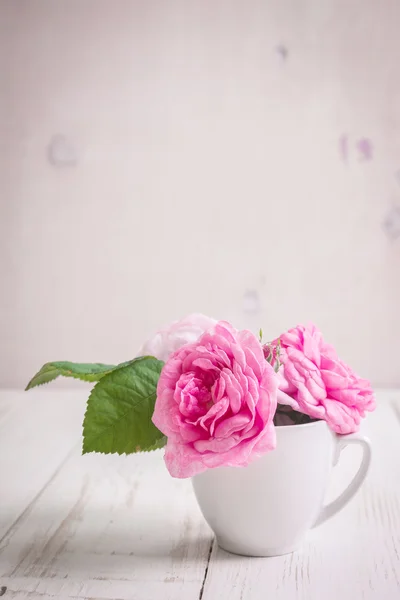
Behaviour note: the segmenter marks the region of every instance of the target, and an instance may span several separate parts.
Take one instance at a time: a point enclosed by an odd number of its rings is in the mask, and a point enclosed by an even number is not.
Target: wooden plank
[[[229,589],[229,600],[263,600],[270,598],[281,600],[303,599],[308,600],[360,600],[393,600],[400,597],[400,422],[394,412],[393,405],[399,406],[399,394],[384,394],[377,410],[369,419],[364,428],[373,445],[373,464],[367,480],[358,494],[344,510],[322,526],[311,531],[302,550],[287,556],[262,559],[243,558],[228,554],[216,547],[213,550],[204,589],[203,600],[212,600],[225,597]],[[339,493],[356,469],[359,459],[358,448],[348,448],[342,454],[341,462],[335,469],[334,481],[328,497],[333,497]]]
[[[171,479],[165,468],[161,451],[135,456],[106,456],[90,455],[82,457],[77,451],[64,465],[30,509],[11,530],[0,546],[0,584],[7,586],[7,598],[87,598],[145,600],[198,600],[208,559],[212,536],[197,507],[190,482]]]
[[[30,505],[72,450],[79,442],[87,392],[59,391],[55,393],[50,390],[37,389],[27,393],[16,391],[0,391],[0,404],[2,417],[0,421],[0,437],[2,450],[0,456],[0,541],[13,524]]]

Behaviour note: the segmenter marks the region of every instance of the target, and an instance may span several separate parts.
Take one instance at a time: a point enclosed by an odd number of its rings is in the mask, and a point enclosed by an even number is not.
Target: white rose
[[[153,356],[165,362],[171,354],[185,344],[192,343],[198,340],[204,332],[213,328],[217,321],[211,318],[201,314],[192,314],[179,321],[176,321],[161,329],[142,346],[138,356],[144,356],[148,355]]]

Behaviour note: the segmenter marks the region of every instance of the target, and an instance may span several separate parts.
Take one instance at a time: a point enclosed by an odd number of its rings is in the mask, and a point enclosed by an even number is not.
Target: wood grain
[[[166,471],[161,452],[135,456],[109,456],[89,455],[82,457],[78,448],[63,463],[23,514],[16,520],[2,540],[0,546],[0,584],[7,586],[7,598],[114,598],[148,600],[183,598],[197,600],[203,583],[212,536],[197,507],[189,481],[172,480]],[[36,458],[36,469],[26,470],[19,484],[29,490],[34,480],[36,491],[40,486],[34,473],[45,457]],[[69,411],[62,402],[62,411]]]
[[[26,510],[57,470],[74,447],[80,443],[81,425],[85,407],[86,391],[61,391],[53,392],[48,389],[39,388],[28,393],[13,391],[1,391],[0,396],[0,483],[1,495],[0,518],[0,541],[19,516]]]

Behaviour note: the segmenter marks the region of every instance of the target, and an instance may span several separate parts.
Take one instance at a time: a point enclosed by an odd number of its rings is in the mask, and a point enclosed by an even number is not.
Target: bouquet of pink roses
[[[266,344],[249,331],[237,331],[228,323],[195,314],[162,329],[142,347],[138,357],[119,365],[54,362],[45,364],[28,385],[27,389],[46,383],[61,375],[96,383],[89,396],[83,427],[83,453],[94,452],[126,454],[165,447],[165,461],[171,476],[181,478],[190,477],[208,469],[221,466],[243,467],[275,448],[276,442],[275,428],[324,419],[335,433],[346,434],[358,431],[361,418],[375,407],[374,395],[369,382],[359,377],[338,357],[334,348],[324,341],[320,332],[314,325],[298,326]]]

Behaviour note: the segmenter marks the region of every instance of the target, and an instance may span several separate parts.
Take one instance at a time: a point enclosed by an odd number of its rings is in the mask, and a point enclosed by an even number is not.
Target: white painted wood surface
[[[373,443],[373,465],[367,481],[357,496],[338,516],[310,533],[302,550],[289,556],[265,559],[243,558],[227,554],[216,547],[210,530],[201,517],[188,481],[173,480],[164,469],[161,452],[128,457],[80,455],[80,427],[84,409],[85,392],[61,392],[48,389],[28,393],[0,392],[0,595],[4,598],[134,600],[265,600],[338,600],[395,600],[400,598],[400,392],[379,393],[379,407],[364,426]],[[356,449],[348,448],[336,469],[329,496],[335,496],[351,477],[359,458]]]

